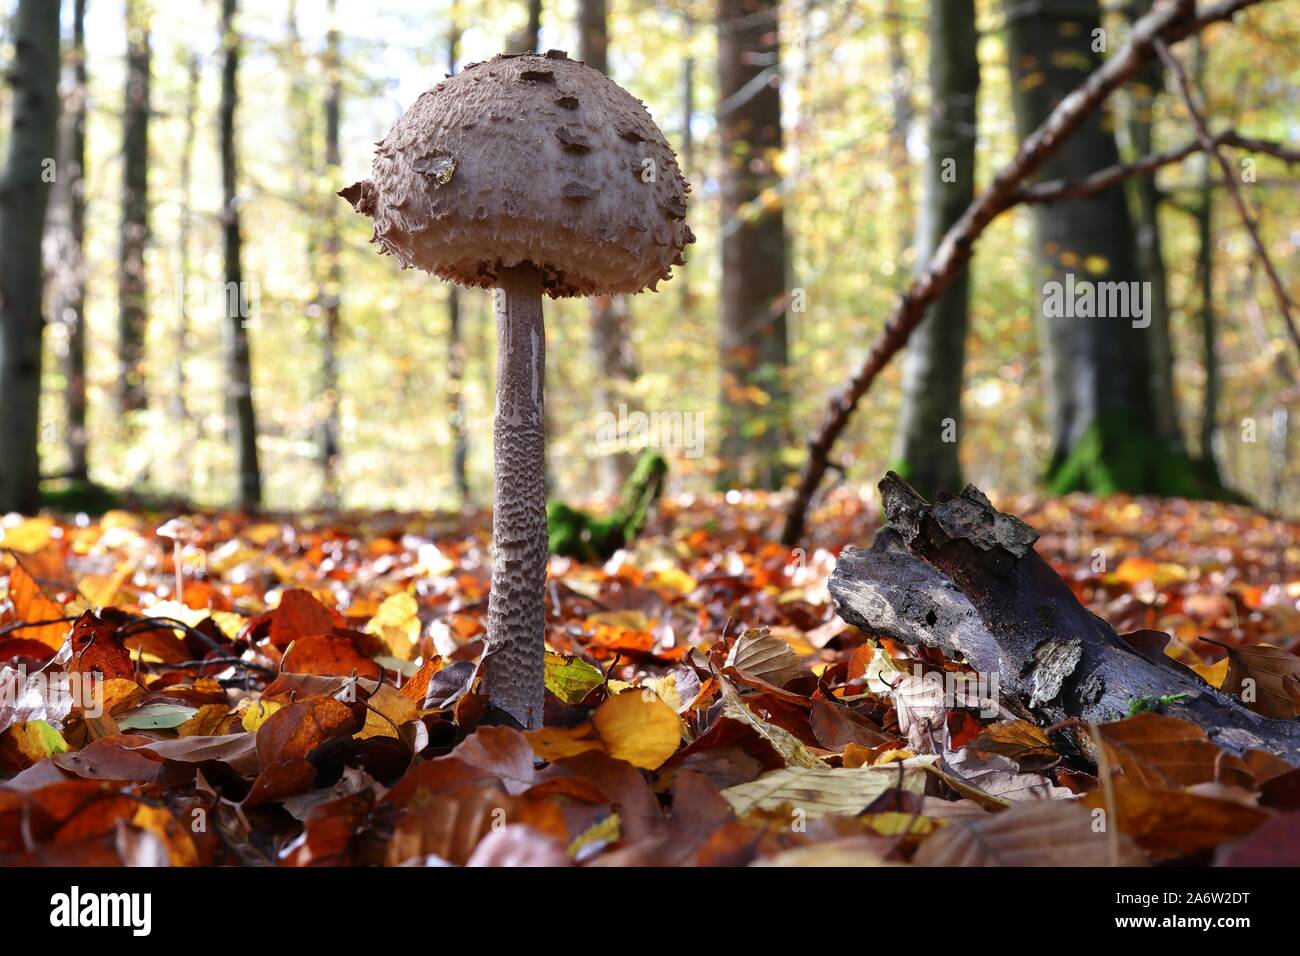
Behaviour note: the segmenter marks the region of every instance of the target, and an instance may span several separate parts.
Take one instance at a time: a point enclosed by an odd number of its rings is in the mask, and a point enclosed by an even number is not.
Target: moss
[[[1168,695],[1154,696],[1142,696],[1130,701],[1128,705],[1127,716],[1131,717],[1143,713],[1158,712],[1165,706],[1179,703],[1190,695],[1186,692]]]
[[[575,558],[588,563],[600,563],[631,542],[643,530],[652,508],[662,491],[667,472],[667,460],[657,452],[645,451],[639,458],[636,467],[624,486],[619,508],[609,517],[601,518],[559,502],[548,502],[547,513],[549,548],[551,553]]]
[[[1182,450],[1170,447],[1128,416],[1120,413],[1109,413],[1097,418],[1069,453],[1050,467],[1045,479],[1049,493],[1062,495],[1077,491],[1101,494],[1125,493],[1239,502],[1241,497],[1222,485],[1212,464],[1208,467]]]
[[[65,514],[84,513],[92,516],[101,515],[107,511],[121,507],[123,502],[121,496],[112,490],[93,482],[82,480],[66,480],[57,482],[50,482],[54,487],[41,489],[41,506],[56,512]]]

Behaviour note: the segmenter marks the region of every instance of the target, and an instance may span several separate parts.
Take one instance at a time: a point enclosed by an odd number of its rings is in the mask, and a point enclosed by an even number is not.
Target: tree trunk
[[[323,478],[323,505],[330,509],[339,505],[338,469],[340,448],[338,345],[341,325],[340,298],[341,282],[339,218],[332,203],[321,212],[325,219],[325,238],[323,250],[325,283],[321,303],[325,324],[322,346],[321,392],[325,405],[319,452]],[[329,0],[327,11],[329,26],[327,31],[324,64],[326,87],[324,110],[326,181],[331,182],[338,180],[340,167],[341,70],[335,0]]]
[[[55,155],[59,111],[58,84],[60,64],[59,33],[60,4],[55,0],[20,0],[14,22],[14,59],[9,75],[12,88],[12,123],[7,164],[0,190],[0,406],[5,420],[0,435],[0,513],[11,511],[35,513],[40,507],[38,435],[44,317],[41,308],[43,274],[42,238],[51,182],[50,159]]]
[[[452,437],[452,467],[453,479],[459,501],[463,506],[471,501],[467,471],[468,445],[464,409],[464,388],[465,352],[462,333],[461,301],[458,286],[448,283],[448,292],[448,411]],[[448,43],[448,74],[455,74],[458,62],[458,46],[461,33],[459,26],[453,23],[449,28]]]
[[[680,162],[683,177],[689,182],[695,170],[695,142],[692,125],[695,109],[696,62],[693,54],[694,46],[695,18],[688,9],[683,15],[687,52],[682,65],[682,122]],[[683,312],[690,313],[693,303],[689,268],[680,266],[676,275],[675,284]]]
[[[508,43],[508,52],[517,53],[539,52],[542,8],[542,0],[527,0],[527,22],[523,30],[512,37]]]
[[[188,428],[190,417],[187,409],[185,363],[188,351],[189,317],[185,292],[190,281],[191,266],[190,251],[193,215],[192,202],[193,157],[197,135],[201,66],[198,54],[192,52],[187,58],[187,76],[184,141],[182,147],[180,176],[181,205],[178,238],[178,279],[181,289],[180,306],[177,310],[177,324],[173,365],[174,389],[172,407],[172,414],[183,433]]]
[[[1191,464],[1173,440],[1159,433],[1153,387],[1153,339],[1149,298],[1145,317],[1133,305],[1132,293],[1145,297],[1150,287],[1142,287],[1132,223],[1122,188],[1112,188],[1091,198],[1069,200],[1034,209],[1042,301],[1039,313],[1053,450],[1047,476],[1050,488],[1058,494],[1074,490],[1194,495],[1196,479]],[[1100,65],[1100,10],[1095,0],[1065,5],[1026,5],[1006,0],[1008,43],[1017,129],[1023,139],[1050,114],[1055,105]],[[1069,148],[1050,157],[1038,170],[1043,178],[1079,178],[1118,161],[1118,153],[1104,108],[1090,115],[1073,135]],[[1103,287],[1129,291],[1129,305],[1114,315],[1077,315],[1088,307],[1073,308],[1078,289],[1091,290],[1098,301]],[[1048,300],[1053,295],[1075,314],[1049,315]]]
[[[240,43],[234,24],[238,0],[222,0],[220,28],[223,52],[222,91],[219,112],[219,132],[223,197],[221,218],[225,269],[227,413],[231,423],[236,456],[239,507],[246,510],[259,509],[262,496],[255,413],[252,398],[251,362],[247,322],[251,313],[242,275],[242,242],[237,187],[237,157],[235,135],[235,121]]]
[[[912,167],[908,145],[914,110],[911,98],[912,80],[903,43],[903,24],[899,9],[899,0],[887,0],[885,9],[886,31],[889,54],[890,86],[893,120],[889,136],[889,160],[893,173],[893,210],[898,227],[896,233],[898,244],[894,259],[898,268],[895,274],[902,279],[906,274],[903,264],[913,244],[913,220],[915,209],[912,198]]]
[[[999,513],[974,485],[931,505],[892,472],[880,484],[882,507],[888,520],[869,551],[846,547],[828,584],[837,611],[845,621],[869,633],[905,643],[932,646],[968,664],[1009,703],[1051,724],[1075,718],[1098,722],[1123,718],[1134,705],[1159,700],[1162,712],[1199,724],[1216,743],[1238,754],[1248,749],[1266,749],[1294,762],[1300,757],[1300,721],[1265,719],[1162,653],[1167,636],[1150,630],[1123,637],[1077,602],[1070,588],[1033,549],[1038,534],[1017,518]]]
[[[47,231],[48,268],[52,275],[52,313],[54,321],[62,323],[66,331],[66,353],[64,359],[66,422],[63,440],[68,460],[66,476],[75,481],[88,481],[86,414],[85,346],[85,210],[86,108],[87,79],[84,30],[85,0],[74,0],[72,45],[64,58],[65,86],[62,97],[64,106],[59,129],[59,175],[51,194]]]
[[[618,405],[630,403],[632,388],[638,373],[627,298],[623,296],[600,295],[593,298],[590,305],[590,328],[592,351],[597,372],[595,402],[598,411],[618,415]],[[606,0],[579,0],[580,58],[589,66],[603,73],[608,73],[608,36]],[[618,495],[635,466],[635,454],[620,443],[617,449],[603,451],[599,461],[600,488],[603,495],[612,498]]]
[[[123,112],[122,203],[119,243],[118,299],[119,305],[118,346],[119,374],[115,389],[118,414],[129,416],[147,408],[146,365],[147,289],[146,285],[145,252],[149,236],[149,200],[148,193],[151,48],[149,13],[147,0],[128,0],[126,7],[127,46],[125,95]]]
[[[722,230],[721,335],[721,484],[774,488],[782,483],[789,467],[781,457],[791,441],[786,377],[788,362],[786,244],[777,160],[782,149],[778,4],[775,0],[718,0],[718,124],[723,162],[720,180]]]
[[[961,398],[968,317],[969,271],[964,266],[931,308],[909,342],[904,361],[903,394],[894,449],[897,470],[925,494],[954,490],[962,485],[957,446],[962,424]],[[974,0],[931,0],[929,70],[932,93],[928,125],[929,152],[924,168],[924,204],[921,218],[919,262],[928,261],[944,235],[973,200],[979,68]]]
[[[1201,167],[1199,197],[1195,211],[1198,243],[1197,274],[1200,296],[1200,317],[1204,379],[1204,386],[1199,434],[1199,450],[1200,464],[1208,480],[1219,482],[1220,476],[1216,455],[1215,440],[1218,424],[1219,378],[1213,286],[1213,201],[1215,188],[1213,162],[1209,155],[1200,156]],[[1204,89],[1206,50],[1200,37],[1196,39],[1195,70],[1198,88]]]

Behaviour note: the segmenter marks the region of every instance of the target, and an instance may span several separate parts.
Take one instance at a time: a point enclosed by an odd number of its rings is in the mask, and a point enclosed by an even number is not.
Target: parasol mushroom
[[[693,236],[685,221],[687,184],[667,143],[642,103],[601,73],[555,50],[544,54],[503,55],[468,67],[421,95],[377,147],[370,177],[339,192],[374,223],[374,243],[401,262],[466,287],[496,288],[498,371],[494,431],[495,478],[493,524],[494,553],[483,686],[489,701],[529,729],[542,723],[547,536],[544,483],[545,445],[543,410],[545,351],[542,298],[637,293],[667,278]]]

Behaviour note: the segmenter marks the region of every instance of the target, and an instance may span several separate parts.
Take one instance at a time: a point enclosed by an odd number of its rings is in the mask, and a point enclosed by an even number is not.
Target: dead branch
[[[974,485],[931,505],[892,471],[879,484],[887,524],[880,530],[870,550],[845,549],[828,584],[837,612],[845,621],[869,633],[913,645],[929,645],[962,660],[987,678],[997,674],[998,690],[1006,702],[1021,706],[1055,724],[1065,720],[1106,721],[1124,717],[1136,702],[1161,700],[1161,711],[1199,724],[1217,744],[1237,753],[1264,748],[1294,762],[1300,759],[1300,722],[1265,718],[1205,682],[1195,672],[1164,655],[1156,632],[1143,632],[1143,640],[1131,643],[1079,603],[1070,588],[1033,549],[1039,535],[1017,517],[998,512]]]

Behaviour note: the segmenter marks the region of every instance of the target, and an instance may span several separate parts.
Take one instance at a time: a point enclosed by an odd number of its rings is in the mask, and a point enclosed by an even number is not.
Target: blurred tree
[[[262,495],[255,412],[252,397],[252,380],[248,328],[250,304],[243,278],[239,199],[237,187],[237,152],[235,118],[238,99],[238,76],[240,41],[234,22],[237,11],[237,0],[221,0],[220,36],[223,53],[221,98],[219,112],[219,138],[222,186],[222,222],[225,282],[227,408],[236,455],[237,483],[237,501],[240,508],[253,509],[260,507]]]
[[[1157,433],[1181,447],[1181,436],[1173,380],[1174,369],[1167,276],[1159,218],[1160,208],[1160,193],[1154,176],[1140,176],[1128,181],[1136,227],[1136,242],[1139,268],[1144,278],[1151,283],[1151,324],[1148,330],[1152,341],[1152,388],[1155,407]],[[1125,127],[1134,160],[1152,153],[1154,142],[1154,111],[1157,97],[1164,89],[1163,69],[1158,59],[1151,59],[1137,75],[1130,86]],[[1124,10],[1131,22],[1151,11],[1153,0],[1135,0]]]
[[[1193,210],[1196,223],[1197,245],[1197,278],[1200,296],[1199,317],[1202,335],[1202,354],[1204,378],[1198,449],[1201,467],[1208,480],[1219,484],[1220,476],[1215,447],[1215,435],[1217,430],[1220,383],[1219,359],[1216,344],[1216,320],[1214,303],[1213,206],[1215,188],[1213,160],[1207,153],[1198,158],[1200,169],[1198,198]],[[1195,57],[1194,66],[1197,88],[1204,89],[1207,56],[1203,38],[1199,36],[1195,38]]]
[[[0,434],[0,514],[13,510],[34,513],[40,504],[38,436],[44,317],[42,313],[42,238],[51,184],[58,172],[54,162],[59,111],[58,85],[60,65],[60,3],[56,0],[19,0],[13,26],[15,56],[7,76],[13,89],[8,161],[0,188],[0,405],[5,419]]]
[[[336,203],[329,203],[321,209],[325,235],[323,250],[324,286],[319,290],[318,299],[324,318],[322,346],[321,393],[325,405],[319,447],[323,479],[323,507],[336,508],[339,502],[338,473],[340,442],[338,346],[341,324],[340,301],[341,282],[340,251],[340,222]],[[342,87],[336,0],[328,0],[327,9],[328,26],[323,61],[325,77],[324,126],[325,136],[324,153],[326,183],[340,182],[340,127]]]
[[[197,53],[189,52],[184,58],[187,79],[184,112],[184,133],[180,159],[179,182],[181,204],[177,237],[177,278],[181,291],[177,313],[177,325],[173,361],[174,390],[171,405],[172,416],[183,429],[190,421],[185,394],[186,390],[185,360],[189,349],[188,343],[190,319],[185,291],[191,280],[191,236],[193,225],[192,188],[194,151],[196,142],[201,72],[201,62]]]
[[[123,108],[122,197],[119,243],[118,303],[119,307],[118,344],[119,372],[115,393],[118,414],[128,416],[147,407],[145,348],[148,311],[145,251],[149,236],[149,132],[151,84],[150,0],[127,0],[125,8],[127,42],[125,87]]]
[[[788,357],[786,247],[780,165],[783,142],[780,85],[779,3],[775,0],[718,0],[718,124],[722,163],[720,171],[722,274],[719,303],[721,327],[721,463],[719,484],[772,488],[781,485],[789,468],[782,457],[790,445],[787,375]]]
[[[969,270],[964,267],[931,308],[909,341],[904,358],[903,394],[894,446],[895,469],[928,498],[940,491],[959,491],[962,485],[957,451],[962,421],[961,399],[968,318]],[[924,167],[918,262],[928,261],[943,236],[973,200],[977,127],[976,105],[980,74],[977,49],[978,35],[974,0],[930,0],[929,31],[929,75],[932,94],[927,122],[928,154]]]
[[[59,127],[58,158],[59,177],[52,187],[46,232],[47,268],[51,275],[52,318],[64,326],[66,337],[64,368],[65,431],[62,436],[68,460],[65,478],[83,482],[88,479],[86,413],[86,358],[85,311],[86,289],[85,234],[86,205],[85,188],[87,81],[85,38],[86,0],[74,0],[71,41],[63,58],[62,111]]]
[[[527,0],[527,20],[523,29],[512,36],[507,42],[508,52],[513,53],[539,52],[542,9],[542,0]]]
[[[595,402],[597,409],[617,413],[617,405],[629,402],[638,371],[627,297],[602,295],[592,299],[590,305],[590,333],[596,373]],[[579,57],[589,66],[603,73],[608,73],[608,32],[606,0],[579,0]],[[601,455],[599,465],[601,493],[609,497],[617,496],[635,466],[636,458],[630,451],[620,448]]]
[[[1034,217],[1040,274],[1035,284],[1043,293],[1038,306],[1053,451],[1047,473],[1048,484],[1057,494],[1075,490],[1149,492],[1196,496],[1200,483],[1177,434],[1163,434],[1153,384],[1154,333],[1134,315],[1048,317],[1043,307],[1049,280],[1068,295],[1080,283],[1139,283],[1143,278],[1123,189],[1113,188],[1093,197],[1035,207]],[[1096,0],[1064,5],[1025,5],[1015,0],[1004,0],[1017,132],[1024,139],[1045,119],[1056,104],[1100,65],[1107,39]],[[1051,156],[1039,171],[1043,179],[1078,178],[1119,161],[1108,110],[1099,110],[1088,116],[1065,149]]]
[[[470,493],[467,471],[468,451],[464,403],[464,380],[465,352],[462,333],[461,302],[459,288],[455,283],[447,283],[448,295],[448,382],[447,386],[449,422],[452,434],[452,467],[453,479],[459,501],[463,505],[470,501]],[[449,21],[447,38],[448,74],[456,74],[458,63],[458,50],[461,33],[457,12],[455,8]]]

